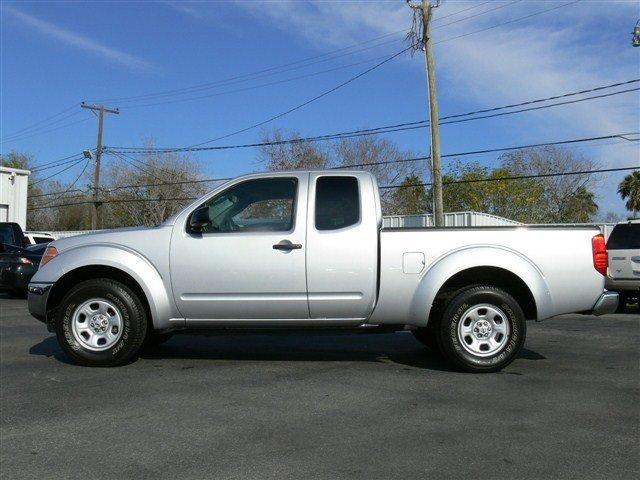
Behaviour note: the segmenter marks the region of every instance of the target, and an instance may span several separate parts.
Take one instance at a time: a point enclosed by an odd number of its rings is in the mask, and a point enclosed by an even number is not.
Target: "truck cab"
[[[269,176],[246,177],[227,185],[223,192],[206,199],[193,211],[187,210],[176,218],[171,240],[170,259],[173,297],[188,326],[223,324],[228,320],[239,319],[248,324],[258,324],[266,318],[285,324],[307,324],[315,318],[323,324],[361,324],[371,313],[376,302],[378,233],[381,217],[377,204],[375,179],[365,172],[300,173],[276,173]]]

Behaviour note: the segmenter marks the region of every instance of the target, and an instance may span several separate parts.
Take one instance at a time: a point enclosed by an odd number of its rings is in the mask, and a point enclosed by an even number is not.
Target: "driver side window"
[[[293,226],[297,180],[293,178],[274,178],[247,181],[234,186],[215,196],[205,204],[209,209],[209,218],[211,223],[203,229],[203,233],[215,233],[257,231],[274,232],[291,230]]]

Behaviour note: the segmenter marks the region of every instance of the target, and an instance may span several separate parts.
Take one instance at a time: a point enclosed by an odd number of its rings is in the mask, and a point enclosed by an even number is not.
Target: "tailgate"
[[[619,249],[615,250],[609,250],[609,276],[617,280],[640,279],[640,249]]]

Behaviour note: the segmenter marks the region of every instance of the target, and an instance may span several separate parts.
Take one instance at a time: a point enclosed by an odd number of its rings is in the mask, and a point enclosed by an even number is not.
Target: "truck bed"
[[[371,321],[377,323],[394,323],[403,318],[416,325],[424,324],[424,319],[438,290],[447,279],[463,270],[486,266],[501,267],[519,276],[539,298],[537,316],[538,320],[565,313],[589,310],[604,288],[604,277],[593,268],[591,239],[601,231],[594,225],[567,228],[538,225],[535,226],[453,227],[384,228],[380,234],[380,268],[379,297]]]

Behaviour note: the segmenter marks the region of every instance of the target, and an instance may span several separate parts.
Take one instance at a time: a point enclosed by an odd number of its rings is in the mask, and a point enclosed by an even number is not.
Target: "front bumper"
[[[606,314],[614,313],[618,306],[619,298],[619,294],[616,292],[604,291],[594,306],[591,313],[594,315],[598,316]]]
[[[45,323],[47,322],[46,313],[47,313],[46,309],[48,297],[52,284],[48,283],[30,283],[28,286],[28,309],[31,315],[37,319]]]

